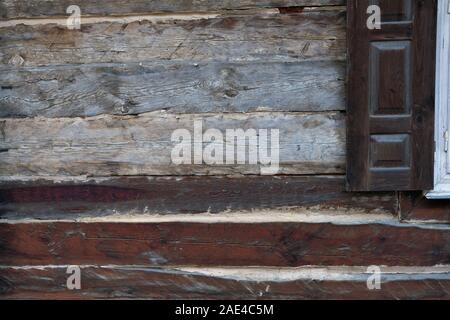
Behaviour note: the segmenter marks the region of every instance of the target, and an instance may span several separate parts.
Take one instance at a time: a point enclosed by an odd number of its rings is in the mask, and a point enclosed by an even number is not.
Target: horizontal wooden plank
[[[171,157],[172,150],[179,142],[172,142],[171,137],[175,129],[188,129],[193,141],[194,123],[201,123],[204,131],[211,128],[219,130],[224,136],[224,158],[226,149],[239,143],[228,143],[225,137],[226,129],[279,129],[279,174],[296,174],[343,173],[345,162],[345,125],[344,116],[340,113],[293,113],[213,114],[209,115],[201,114],[177,115],[157,112],[140,116],[103,116],[88,118],[54,118],[8,119],[0,120],[1,177],[16,176],[26,176],[32,178],[38,176],[77,176],[81,175],[94,176],[139,175],[185,175],[200,174],[205,175],[228,174],[260,174],[265,165],[249,164],[248,157],[250,153],[256,157],[256,149],[252,148],[246,150],[247,158],[245,164],[225,164],[173,164]],[[202,147],[211,143],[204,141]],[[244,146],[242,140],[238,145]]]
[[[312,268],[290,271],[288,279],[281,281],[273,279],[256,280],[246,274],[263,273],[280,276],[280,270],[268,269],[247,269],[235,270],[247,278],[240,278],[203,274],[201,268],[191,271],[167,268],[155,268],[107,266],[81,266],[81,290],[67,290],[66,285],[68,275],[66,266],[43,266],[38,268],[26,267],[0,268],[0,297],[4,299],[128,299],[287,299],[390,299],[394,300],[413,299],[450,299],[450,272],[431,273],[418,271],[406,273],[392,271],[384,273],[381,278],[381,290],[371,290],[367,289],[367,278],[371,275],[360,271],[346,272],[344,268],[334,268],[318,269]],[[295,276],[303,271],[311,276]],[[280,315],[283,310],[277,310],[276,314]],[[316,272],[322,277],[313,277]]]
[[[101,264],[128,265],[133,264],[153,266],[164,265],[229,266],[274,266],[281,267],[345,265],[367,266],[372,265],[395,266],[429,266],[450,264],[450,226],[428,226],[406,225],[396,222],[395,218],[374,222],[368,217],[359,221],[340,223],[338,218],[329,222],[245,223],[234,222],[214,223],[175,222],[146,223],[100,222],[54,222],[28,223],[0,223],[0,265],[93,264]]]
[[[216,17],[190,20],[136,21],[128,23],[114,22],[83,24],[80,30],[70,30],[65,26],[53,24],[26,25],[22,24],[0,28],[0,60],[3,65],[26,66],[43,66],[67,64],[143,62],[172,60],[194,62],[220,61],[227,62],[262,61],[297,62],[303,60],[345,60],[345,12],[338,8],[334,10],[321,10],[292,14],[231,14]]]
[[[213,62],[204,64],[165,62],[160,63],[122,64],[109,64],[74,66],[66,66],[47,68],[15,68],[4,70],[0,79],[0,117],[58,117],[91,116],[102,114],[137,114],[158,110],[181,113],[223,112],[282,111],[325,111],[345,109],[345,62],[312,62],[284,63],[227,63]]]
[[[165,12],[196,11],[205,12],[213,10],[248,9],[249,8],[278,8],[300,6],[310,6],[341,5],[345,4],[345,0],[233,0],[229,1],[205,0],[200,1],[190,0],[186,1],[168,0],[147,1],[145,0],[100,0],[96,1],[88,0],[78,0],[77,4],[80,8],[83,15],[107,15],[136,14],[150,12]],[[39,17],[65,16],[67,7],[73,5],[73,1],[65,0],[50,1],[40,0],[4,0],[0,5],[0,18],[16,18]]]
[[[369,194],[347,193],[343,176],[328,177],[312,176],[242,176],[238,177],[216,176],[203,177],[193,176],[179,177],[130,177],[112,178],[103,180],[87,179],[81,182],[28,181],[22,182],[11,182],[0,185],[0,219],[75,219],[83,217],[97,217],[123,213],[145,214],[216,213],[228,211],[244,210],[248,211],[283,208],[310,209],[317,211],[333,209],[342,212],[385,212],[394,214],[397,206],[397,199],[394,193]]]

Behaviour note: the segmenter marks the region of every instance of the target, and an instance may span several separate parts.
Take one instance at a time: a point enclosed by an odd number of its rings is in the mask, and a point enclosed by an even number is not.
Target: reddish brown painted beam
[[[86,216],[97,216],[119,212],[156,212],[160,214],[175,213],[196,213],[207,212],[214,213],[229,210],[273,209],[283,207],[308,207],[317,206],[322,209],[335,208],[342,210],[359,210],[368,212],[374,210],[394,213],[397,206],[397,199],[394,193],[363,194],[345,192],[344,176],[325,177],[321,176],[279,176],[213,177],[187,176],[185,177],[133,177],[113,178],[106,180],[91,179],[81,183],[55,183],[50,181],[18,182],[4,183],[0,185],[0,218],[14,219],[23,217],[45,219],[53,219]]]
[[[241,266],[274,266],[291,267],[309,265],[348,265],[431,266],[441,264],[450,264],[450,227],[423,227],[408,225],[402,225],[393,219],[383,223],[339,224],[337,219],[328,223],[287,222],[283,223],[205,223],[183,222],[126,223],[96,222],[86,223],[56,222],[0,224],[0,265],[90,264],[145,265],[153,266],[162,265]]]
[[[400,208],[401,218],[406,221],[432,221],[444,223],[450,223],[450,200],[446,199],[427,199],[422,192],[413,192],[409,193],[400,193]]]
[[[159,269],[107,267],[90,267],[81,268],[81,290],[66,290],[66,280],[68,276],[65,267],[15,269],[11,268],[0,268],[0,299],[74,299],[125,298],[168,299],[450,299],[450,274],[389,274],[382,277],[381,290],[368,290],[366,284],[367,274],[343,274],[347,279],[338,281],[310,279],[300,279],[284,281],[265,280],[261,281],[232,279],[195,273],[166,269]]]

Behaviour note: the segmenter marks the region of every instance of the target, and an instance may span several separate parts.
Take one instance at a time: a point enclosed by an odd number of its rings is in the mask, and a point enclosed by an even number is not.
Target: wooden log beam
[[[399,224],[393,217],[373,220],[369,217],[343,220],[336,216],[320,222],[309,221],[293,222],[239,223],[235,216],[232,221],[215,223],[179,222],[113,222],[82,222],[0,223],[0,265],[93,264],[114,264],[127,265],[134,264],[152,266],[169,265],[234,266],[264,266],[295,267],[309,265],[348,265],[423,266],[446,265],[450,264],[450,230],[448,226],[424,226]]]
[[[149,175],[173,175],[260,174],[263,165],[255,164],[222,163],[208,165],[204,164],[190,164],[174,165],[171,156],[172,150],[179,142],[170,140],[175,129],[185,129],[189,131],[193,142],[194,123],[200,121],[204,131],[210,128],[218,129],[225,137],[227,129],[279,130],[279,174],[320,174],[343,173],[345,162],[345,119],[341,113],[268,113],[264,112],[244,114],[198,114],[176,115],[162,112],[138,116],[103,116],[87,118],[51,118],[6,119],[0,120],[1,178],[8,179],[12,176],[25,176],[33,179],[37,176],[84,176]],[[237,148],[238,143],[223,143],[223,155],[230,146]],[[247,159],[250,153],[256,157],[255,148],[246,149]],[[202,148],[212,142],[204,141]],[[240,141],[241,148],[245,142]]]
[[[0,267],[0,298],[5,299],[162,299],[338,299],[390,299],[394,300],[405,299],[411,300],[430,299],[450,299],[450,271],[440,270],[436,272],[424,271],[417,268],[410,270],[390,270],[381,275],[381,290],[368,290],[367,285],[368,274],[361,268],[311,268],[282,270],[266,268],[244,268],[231,271],[235,273],[230,275],[230,270],[204,270],[198,267],[187,270],[172,268],[150,268],[135,266],[122,267],[118,266],[81,266],[81,290],[67,290],[66,285],[67,277],[66,266],[24,266],[22,267]],[[264,274],[263,279],[254,276],[259,274]],[[273,275],[272,279],[266,275]]]
[[[167,20],[148,20],[129,22],[103,22],[82,24],[80,30],[69,30],[66,25],[48,24],[4,26],[0,28],[0,65],[20,67],[45,66],[69,64],[142,62],[159,61],[185,61],[201,63],[213,61],[232,62],[267,61],[289,62],[327,60],[345,60],[345,12],[338,7],[333,10],[316,10],[293,14],[236,14],[230,13],[211,17],[207,16],[188,20],[175,17]],[[23,61],[14,60],[18,55]]]
[[[141,0],[99,0],[95,1],[89,0],[78,0],[77,4],[81,9],[83,15],[109,15],[140,14],[148,12],[189,12],[196,11],[205,12],[213,10],[224,10],[258,8],[280,8],[300,6],[314,6],[341,5],[345,4],[345,0],[242,0],[220,1],[213,0],[199,1],[156,0],[151,1]],[[3,0],[0,6],[0,17],[9,19],[16,18],[65,16],[67,7],[73,4],[73,1],[67,0],[58,0],[49,2],[44,0]]]
[[[2,71],[0,82],[0,117],[83,117],[107,114],[126,115],[165,110],[176,113],[192,113],[280,111],[340,111],[345,109],[345,63],[336,61],[314,61],[289,63],[269,62],[231,63],[225,62],[197,63],[174,62],[85,65],[81,66],[74,65],[45,68],[8,68]]]
[[[75,219],[85,217],[97,217],[111,215],[118,212],[140,214],[222,213],[226,211],[247,211],[292,208],[299,212],[303,210],[324,211],[337,210],[341,212],[385,213],[396,214],[397,200],[395,193],[366,194],[362,193],[346,193],[344,176],[210,176],[206,177],[190,176],[179,177],[169,176],[167,177],[122,177],[103,179],[88,179],[76,182],[44,180],[3,182],[0,186],[0,219]]]

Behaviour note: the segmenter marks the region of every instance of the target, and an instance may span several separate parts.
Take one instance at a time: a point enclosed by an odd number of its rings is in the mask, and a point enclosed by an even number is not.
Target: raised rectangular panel
[[[406,134],[399,134],[397,135],[372,135],[370,141],[370,150],[371,168],[408,168],[411,166],[410,151],[410,136]]]
[[[370,45],[370,50],[369,91],[369,98],[370,110],[372,115],[406,115],[410,113],[412,100],[412,86],[411,45],[410,41],[385,41],[381,42],[372,42]]]

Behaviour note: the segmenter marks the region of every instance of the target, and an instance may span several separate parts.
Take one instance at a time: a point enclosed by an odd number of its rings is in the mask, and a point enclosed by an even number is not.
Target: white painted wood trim
[[[437,39],[436,62],[436,102],[435,125],[435,155],[434,178],[434,190],[425,193],[426,197],[430,199],[441,199],[450,198],[450,149],[447,153],[445,150],[445,133],[449,128],[449,92],[448,88],[450,83],[449,82],[450,68],[449,64],[450,60],[450,0],[440,0],[438,3]]]

